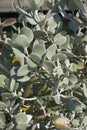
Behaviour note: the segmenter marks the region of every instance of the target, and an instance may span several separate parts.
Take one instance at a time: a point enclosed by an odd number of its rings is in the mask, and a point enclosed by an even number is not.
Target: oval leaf
[[[51,59],[53,55],[55,55],[57,49],[56,44],[54,44],[50,46],[47,50],[47,55],[46,55],[48,59],[52,60]]]
[[[15,117],[16,123],[19,124],[26,124],[28,122],[28,118],[26,114],[24,113],[18,113]]]
[[[16,18],[8,18],[10,19],[6,19],[3,23],[2,21],[2,26],[5,27],[12,25],[16,23]]]
[[[34,44],[33,51],[31,52],[38,54],[39,58],[40,56],[41,58],[46,51],[45,47],[44,46],[40,44],[36,44],[35,46]]]
[[[17,72],[17,76],[24,76],[28,74],[29,72],[28,65],[24,65],[20,67]]]
[[[21,30],[21,34],[25,34],[23,35],[27,36],[28,40],[29,38],[28,44],[31,43],[34,37],[33,33],[31,29],[27,27],[23,27]]]
[[[69,79],[72,84],[76,84],[78,80],[76,76],[77,75],[71,74],[69,77]]]
[[[15,40],[15,42],[17,45],[22,47],[25,48],[29,45],[29,39],[27,38],[28,37],[22,34],[20,35],[18,35]]]

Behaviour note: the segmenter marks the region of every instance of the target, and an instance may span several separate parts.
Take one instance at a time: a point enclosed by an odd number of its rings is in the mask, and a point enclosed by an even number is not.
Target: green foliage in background
[[[19,14],[18,21],[21,25],[21,27],[16,25],[16,18],[11,18],[0,23],[0,130],[59,130],[63,129],[78,130],[87,130],[87,1],[85,0],[25,0],[25,6],[22,6],[19,0],[13,0],[13,6]],[[3,32],[7,28],[11,29],[9,37],[9,32]]]

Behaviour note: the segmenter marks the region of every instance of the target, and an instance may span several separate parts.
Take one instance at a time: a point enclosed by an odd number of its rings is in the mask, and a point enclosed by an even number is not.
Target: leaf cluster
[[[25,0],[25,4],[23,7],[19,0],[13,0],[13,6],[19,14],[18,23],[15,18],[11,18],[0,23],[0,29],[0,129],[3,130],[25,130],[29,129],[34,130],[44,130],[69,129],[73,129],[87,130],[87,67],[87,1],[85,0],[37,0]],[[11,27],[10,37],[8,36],[8,32],[4,32],[8,26],[9,29]],[[68,121],[70,123],[70,127],[64,123]],[[21,27],[16,24],[21,23]],[[60,118],[57,120],[55,119]]]

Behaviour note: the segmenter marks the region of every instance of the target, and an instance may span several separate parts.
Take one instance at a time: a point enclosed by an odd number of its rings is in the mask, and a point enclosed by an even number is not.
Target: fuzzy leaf
[[[39,57],[42,57],[43,55],[46,51],[45,47],[44,46],[40,44],[35,44],[37,45],[34,45],[32,52],[33,52],[39,55]]]
[[[29,9],[33,11],[37,9],[43,5],[44,1],[45,0],[26,0],[26,5]]]
[[[5,87],[5,82],[6,76],[4,75],[0,75],[0,87]]]
[[[18,35],[15,40],[15,44],[17,44],[17,45],[22,47],[25,48],[29,45],[29,40],[26,35],[22,34],[20,35]]]
[[[67,44],[69,41],[68,36],[64,36],[59,33],[58,34],[54,36],[54,41],[59,47],[60,48],[64,46],[64,47],[68,45]]]
[[[18,113],[15,117],[16,123],[19,124],[27,124],[28,120],[28,118],[26,114],[24,113]]]
[[[53,71],[53,66],[54,66],[52,62],[48,60],[49,61],[45,61],[43,64],[43,68],[50,73]]]
[[[59,54],[55,54],[52,58],[53,61],[57,61],[58,58],[59,60],[60,61],[64,61],[68,58],[67,57],[66,55],[62,53],[57,53]]]
[[[29,68],[33,69],[37,67],[37,63],[36,65],[31,59],[28,59],[28,64]]]
[[[30,77],[26,75],[22,77],[17,79],[17,81],[21,82],[25,82],[29,81]]]
[[[4,129],[5,125],[5,117],[3,112],[0,112],[0,128]]]
[[[27,35],[28,41],[29,39],[28,44],[31,43],[34,37],[33,33],[31,29],[27,27],[23,27],[21,30],[21,34],[24,34],[26,37]]]
[[[50,46],[49,47],[47,50],[47,55],[46,53],[47,58],[51,60],[52,56],[54,56],[56,52],[57,48],[56,44],[54,44]]]
[[[51,34],[49,33],[54,34],[56,30],[57,27],[60,31],[61,25],[62,27],[62,22],[58,14],[53,14],[52,16],[47,19],[48,27],[47,31],[48,31],[49,34]]]
[[[40,64],[41,59],[39,55],[36,53],[31,53],[30,55],[30,59],[32,59],[32,61],[36,64]]]
[[[24,65],[20,67],[17,72],[17,76],[24,76],[28,74],[29,72],[28,65]]]
[[[87,87],[86,83],[83,83],[83,92],[85,97],[87,98]]]
[[[76,84],[78,80],[76,76],[77,75],[71,74],[69,77],[69,79],[72,84]]]

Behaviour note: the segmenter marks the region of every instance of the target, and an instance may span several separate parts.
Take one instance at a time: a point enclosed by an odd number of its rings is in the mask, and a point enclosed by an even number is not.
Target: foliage
[[[0,28],[0,33],[1,37],[0,44],[0,130],[25,130],[29,129],[34,130],[43,130],[70,129],[75,130],[73,129],[87,130],[87,67],[87,11],[87,0],[45,0],[25,0],[25,5],[23,8],[20,2],[17,0],[18,6],[14,0],[13,4],[14,8],[18,11],[19,15],[18,22],[21,23],[21,27],[16,25],[16,19],[12,18],[8,19],[1,23]],[[10,28],[11,27],[10,37],[3,32],[7,27]],[[71,125],[66,124],[67,122]]]

